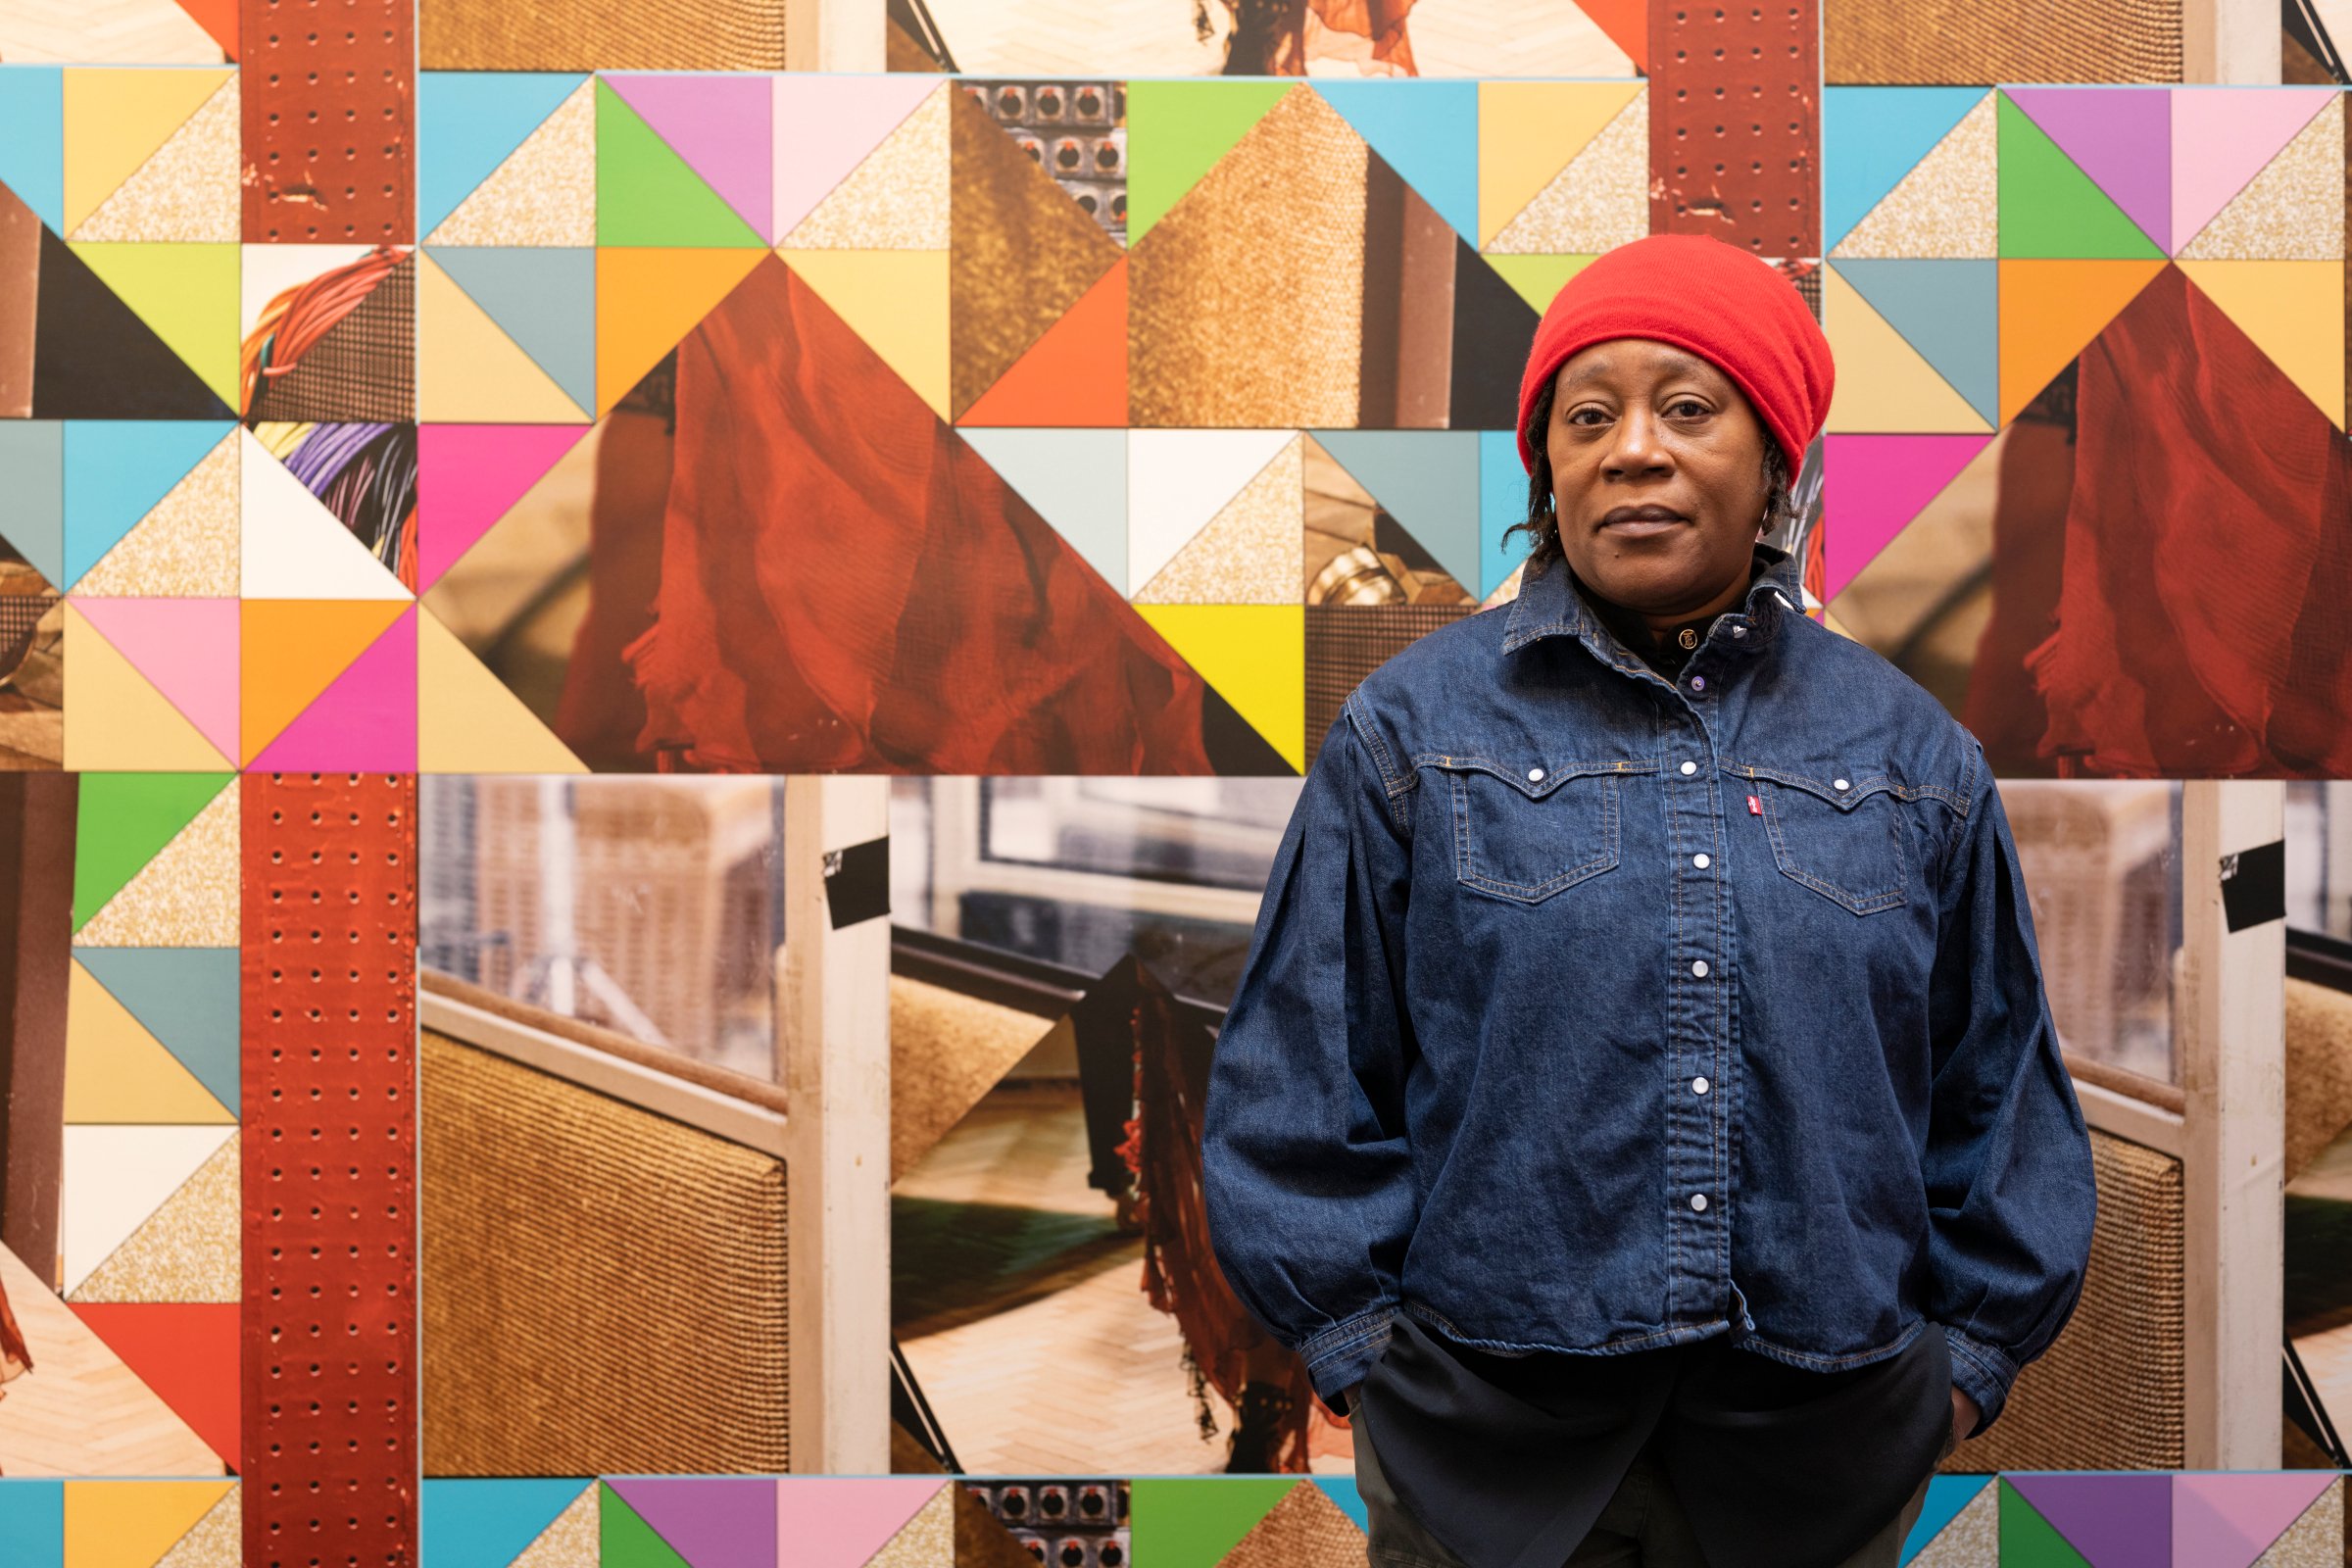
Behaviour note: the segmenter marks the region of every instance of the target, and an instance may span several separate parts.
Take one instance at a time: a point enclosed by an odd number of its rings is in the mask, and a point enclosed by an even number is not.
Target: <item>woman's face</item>
[[[1767,502],[1763,471],[1764,426],[1737,386],[1710,362],[1668,344],[1637,337],[1594,343],[1571,357],[1558,370],[1546,441],[1562,553],[1579,577],[1601,596],[1641,612],[1677,617],[1699,612],[1744,586]]]

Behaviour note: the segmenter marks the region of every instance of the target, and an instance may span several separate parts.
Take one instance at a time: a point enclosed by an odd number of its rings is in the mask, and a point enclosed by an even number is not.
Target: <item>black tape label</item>
[[[2221,858],[2220,874],[2228,931],[2233,933],[2285,916],[2285,873],[2284,840],[2278,840]]]

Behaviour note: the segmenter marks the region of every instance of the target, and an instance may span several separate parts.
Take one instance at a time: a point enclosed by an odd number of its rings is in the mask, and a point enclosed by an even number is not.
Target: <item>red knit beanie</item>
[[[1616,337],[1664,341],[1709,360],[1738,385],[1787,455],[1791,479],[1801,468],[1804,453],[1825,422],[1835,383],[1830,343],[1794,285],[1776,269],[1747,252],[1707,234],[1654,234],[1614,248],[1586,266],[1559,290],[1540,323],[1521,383],[1517,436],[1524,467],[1532,473],[1537,460],[1526,430],[1536,398],[1568,358],[1590,345]]]

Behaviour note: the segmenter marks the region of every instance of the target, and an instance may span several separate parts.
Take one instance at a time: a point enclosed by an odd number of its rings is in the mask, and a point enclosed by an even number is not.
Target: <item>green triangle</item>
[[[2005,93],[1997,94],[1998,256],[2009,259],[2162,259],[2164,252]]]
[[[599,1483],[600,1549],[602,1568],[693,1568],[683,1556],[665,1541],[606,1483]]]
[[[77,930],[99,912],[157,854],[232,781],[233,775],[214,773],[91,773],[82,775],[78,787],[72,924]]]
[[[610,247],[764,247],[763,241],[659,134],[605,82],[596,85],[597,244]]]
[[[1546,310],[1562,286],[1596,257],[1589,254],[1559,255],[1498,255],[1482,253],[1482,259],[1540,315]]]
[[[1132,1480],[1131,1508],[1134,1537],[1149,1542],[1152,1568],[1213,1568],[1299,1481],[1295,1477],[1253,1478],[1139,1478]]]
[[[1128,173],[1128,234],[1131,247],[1195,185],[1297,84],[1280,80],[1133,80],[1127,87]]]
[[[1998,1484],[1998,1554],[2001,1568],[2088,1568],[2086,1559],[2006,1480]]]

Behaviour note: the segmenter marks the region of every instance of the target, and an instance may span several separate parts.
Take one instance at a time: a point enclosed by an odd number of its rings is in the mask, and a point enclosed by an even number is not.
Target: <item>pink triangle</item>
[[[2171,196],[2170,91],[2162,87],[2097,87],[2006,88],[2006,94],[2144,233],[2161,246],[2169,232]]]
[[[795,1568],[860,1568],[942,1489],[938,1478],[836,1478],[809,1476],[784,1479],[778,1485],[778,1537],[793,1544]]]
[[[429,424],[419,426],[418,527],[419,594],[428,589],[586,433],[590,425],[486,425]]]
[[[773,202],[771,111],[774,94],[765,75],[751,74],[610,74],[603,78],[757,231],[767,234]]]
[[[2177,1474],[2172,1493],[2174,1562],[2213,1568],[2248,1568],[2337,1479],[2334,1471]]]
[[[2171,253],[2188,243],[2337,93],[2334,87],[2198,87],[2172,90],[2173,177]]]
[[[1825,599],[1834,599],[1993,437],[1987,433],[1951,435],[1834,435],[1827,437],[1824,459]]]
[[[74,599],[75,608],[211,744],[232,759],[239,753],[240,602],[233,599]]]
[[[260,771],[357,771],[415,772],[417,764],[417,698],[416,608],[413,604],[249,764]]]
[[[777,244],[944,80],[925,74],[858,75],[789,73],[775,76],[773,229],[765,237]]]

